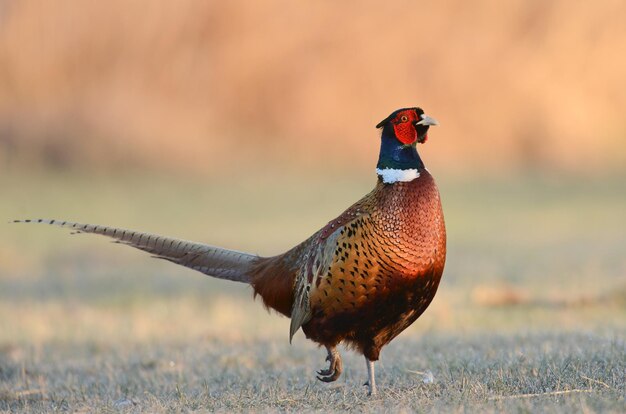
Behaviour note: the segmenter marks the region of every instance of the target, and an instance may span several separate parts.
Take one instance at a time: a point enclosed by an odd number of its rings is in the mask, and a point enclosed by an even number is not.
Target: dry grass
[[[501,181],[440,180],[449,231],[449,256],[444,281],[432,306],[420,320],[383,351],[378,373],[381,396],[367,399],[362,383],[366,371],[361,358],[346,350],[346,371],[340,382],[329,386],[314,380],[314,371],[324,365],[324,352],[298,334],[292,347],[288,345],[288,319],[265,313],[244,285],[217,281],[88,235],[72,236],[53,228],[0,224],[0,411],[38,411],[107,412],[266,411],[270,412],[355,411],[583,412],[623,412],[626,408],[626,262],[622,253],[626,244],[625,197],[622,177],[602,181],[560,180],[538,177]],[[218,177],[213,181],[159,177],[79,177],[63,175],[1,177],[0,217],[59,217],[132,227],[269,254],[283,250],[314,231],[369,188],[371,180],[273,176],[256,175],[225,180]],[[475,292],[488,286],[506,288],[491,293],[496,300],[477,300]],[[510,300],[510,293],[523,292],[523,300]],[[431,373],[435,382],[423,381]]]
[[[431,412],[466,410],[473,412],[529,411],[554,412],[623,412],[625,407],[625,343],[613,335],[533,333],[503,337],[495,334],[462,337],[433,334],[419,339],[403,337],[387,347],[378,366],[378,379],[381,385],[380,395],[370,399],[361,385],[365,377],[365,365],[361,358],[346,353],[346,371],[340,381],[330,386],[314,380],[314,371],[323,365],[324,352],[299,339],[291,348],[285,341],[261,339],[251,336],[239,340],[208,337],[182,345],[178,340],[134,346],[123,345],[103,346],[96,344],[48,344],[40,347],[18,346],[0,353],[0,409],[39,412],[54,410],[78,412],[124,409],[131,412],[185,412],[190,410],[287,412],[334,411],[408,411]],[[415,371],[430,371],[434,381],[424,381],[424,375]]]

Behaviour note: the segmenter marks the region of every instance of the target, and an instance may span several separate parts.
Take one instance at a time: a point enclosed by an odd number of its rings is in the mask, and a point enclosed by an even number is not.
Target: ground
[[[265,312],[246,285],[214,280],[91,235],[70,236],[65,230],[31,225],[0,224],[0,410],[27,412],[73,411],[137,412],[238,411],[303,412],[311,411],[526,412],[626,412],[626,194],[623,177],[569,178],[526,176],[475,180],[443,179],[439,181],[449,233],[449,257],[441,288],[433,304],[415,324],[383,350],[376,372],[380,395],[368,398],[363,384],[366,374],[363,358],[344,348],[345,372],[340,380],[330,385],[315,380],[315,371],[325,366],[325,353],[298,333],[290,346],[288,342],[288,319]],[[265,254],[277,253],[305,238],[368,190],[372,180],[342,176],[294,180],[279,176],[234,177],[231,182],[216,183],[169,177],[85,177],[32,174],[16,181],[4,175],[0,180],[3,191],[0,218],[50,217],[130,227]]]

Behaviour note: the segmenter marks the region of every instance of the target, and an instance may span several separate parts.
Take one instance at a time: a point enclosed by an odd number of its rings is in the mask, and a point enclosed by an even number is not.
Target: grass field
[[[14,218],[49,217],[112,225],[155,232],[268,255],[277,253],[304,239],[371,188],[374,177],[354,175],[295,179],[275,174],[234,177],[213,181],[175,177],[122,177],[51,174],[2,175],[0,183],[0,411],[140,412],[149,411],[336,411],[605,412],[626,412],[626,188],[624,177],[574,179],[551,176],[503,177],[486,180],[439,179],[448,228],[449,254],[441,289],[427,313],[383,351],[377,374],[381,395],[369,399],[362,384],[366,376],[363,358],[344,350],[346,370],[339,382],[329,385],[315,381],[314,371],[324,366],[325,353],[299,334],[288,344],[288,319],[266,313],[244,285],[214,280],[93,236],[69,236],[65,230],[4,223]]]

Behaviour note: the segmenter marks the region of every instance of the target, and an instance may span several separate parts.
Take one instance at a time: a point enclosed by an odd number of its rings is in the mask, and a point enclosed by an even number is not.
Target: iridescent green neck
[[[379,158],[377,165],[377,169],[390,169],[407,170],[411,169],[420,170],[424,169],[424,165],[416,149],[416,144],[408,145],[404,145],[395,137],[392,125],[388,124],[383,128]]]

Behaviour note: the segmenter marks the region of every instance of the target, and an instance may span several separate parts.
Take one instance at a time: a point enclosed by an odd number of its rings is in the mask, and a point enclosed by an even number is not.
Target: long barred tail
[[[147,252],[158,258],[167,260],[217,278],[240,282],[249,283],[248,270],[259,256],[198,243],[141,232],[97,225],[85,224],[57,220],[41,219],[14,220],[13,223],[39,223],[59,226],[71,229],[76,233],[90,233],[102,235],[115,239],[116,243],[128,245]]]

